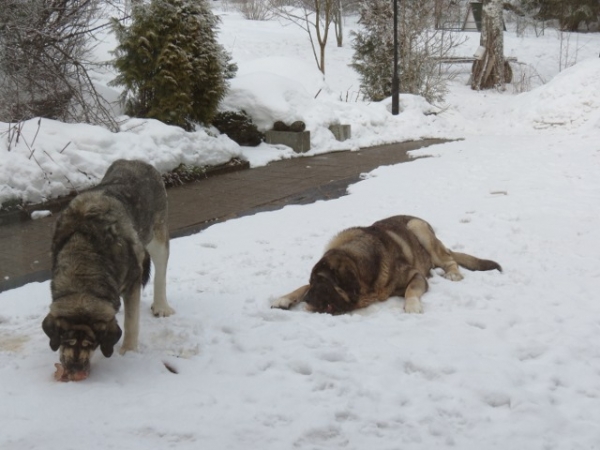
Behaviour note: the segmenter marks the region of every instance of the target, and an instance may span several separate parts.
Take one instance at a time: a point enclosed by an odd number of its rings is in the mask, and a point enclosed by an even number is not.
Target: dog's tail
[[[150,278],[151,270],[151,261],[149,253],[146,251],[145,253],[142,270],[143,268],[142,277],[142,286],[146,285]]]
[[[454,259],[460,266],[472,271],[484,271],[497,270],[502,272],[502,267],[496,262],[492,260],[481,259],[474,256],[463,253],[450,251]]]

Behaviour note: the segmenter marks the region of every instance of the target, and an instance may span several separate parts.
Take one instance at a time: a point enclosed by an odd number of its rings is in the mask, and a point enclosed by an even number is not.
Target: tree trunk
[[[333,21],[334,23],[336,38],[337,43],[337,47],[343,47],[343,26],[342,19],[343,21],[342,12],[342,5],[341,0],[336,0],[336,4],[335,9]]]
[[[507,80],[508,73],[505,73],[505,62],[503,52],[503,8],[502,1],[498,0],[484,0],[483,4],[482,19],[482,26],[480,44],[485,50],[483,56],[474,62],[472,70],[471,84],[472,90],[478,90],[496,88],[500,90],[505,90],[504,84]]]
[[[320,49],[320,70],[324,75],[325,73],[325,59],[326,45],[326,41],[319,41]]]

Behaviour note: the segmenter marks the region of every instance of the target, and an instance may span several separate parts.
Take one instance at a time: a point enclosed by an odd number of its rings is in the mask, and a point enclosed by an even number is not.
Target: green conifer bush
[[[209,124],[216,113],[218,105],[228,89],[228,79],[233,77],[237,69],[230,56],[217,41],[216,34],[219,19],[212,12],[206,0],[151,0],[150,4],[139,4],[133,7],[131,23],[127,25],[115,21],[113,25],[119,44],[116,50],[114,64],[119,74],[111,84],[125,87],[122,98],[126,114],[134,117],[153,118],[168,124],[179,126],[189,131],[198,123]]]

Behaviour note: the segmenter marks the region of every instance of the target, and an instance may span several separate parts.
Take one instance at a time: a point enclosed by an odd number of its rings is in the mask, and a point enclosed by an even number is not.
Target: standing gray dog
[[[118,160],[111,165],[99,185],[78,195],[61,214],[57,221],[52,243],[52,271],[50,312],[43,321],[42,328],[50,339],[50,346],[53,351],[60,349],[60,361],[62,365],[57,365],[56,378],[62,381],[86,379],[90,371],[90,359],[95,349],[99,347],[105,357],[110,357],[122,333],[116,318],[123,297],[125,315],[124,320],[125,333],[120,353],[137,350],[139,330],[139,314],[141,290],[150,277],[150,259],[155,265],[153,315],[163,318],[174,313],[166,299],[166,273],[169,254],[169,238],[167,220],[167,196],[160,173],[150,165],[140,161]]]

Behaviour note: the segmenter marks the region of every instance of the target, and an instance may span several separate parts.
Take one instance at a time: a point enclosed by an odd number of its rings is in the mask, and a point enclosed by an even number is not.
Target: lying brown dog
[[[475,271],[502,270],[500,265],[494,261],[481,259],[467,254],[450,251],[437,238],[431,226],[422,219],[409,216],[395,216],[377,222],[368,227],[355,227],[342,231],[332,240],[323,256],[312,269],[309,283],[274,301],[271,307],[287,309],[300,302],[306,302],[309,310],[322,313],[341,314],[396,296],[405,296],[405,311],[411,313],[422,313],[421,297],[428,289],[427,279],[432,269],[438,267],[444,269],[446,278],[457,282],[463,278],[459,270],[459,266]]]

